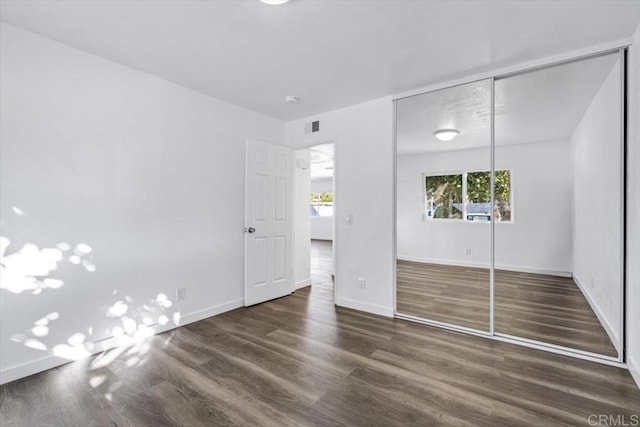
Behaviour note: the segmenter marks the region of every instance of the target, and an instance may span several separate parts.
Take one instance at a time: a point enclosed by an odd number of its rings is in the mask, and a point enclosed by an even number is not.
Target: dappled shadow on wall
[[[22,345],[30,349],[71,361],[83,359],[96,354],[86,366],[89,371],[95,371],[96,375],[88,375],[89,386],[106,390],[104,396],[111,401],[113,391],[118,388],[117,382],[104,388],[107,376],[99,372],[117,359],[123,359],[127,368],[144,365],[151,346],[150,341],[157,329],[165,329],[172,325],[179,326],[181,314],[175,309],[173,301],[162,293],[151,296],[141,303],[128,295],[121,295],[116,288],[112,293],[112,302],[106,311],[102,314],[107,321],[106,338],[98,338],[93,325],[88,325],[70,334],[65,342],[44,343],[62,315],[56,310],[39,316],[25,330],[13,331],[6,345]],[[0,236],[0,291],[12,294],[30,293],[35,298],[64,287],[66,282],[55,275],[63,262],[82,268],[86,274],[96,273],[97,268],[93,261],[93,250],[89,244],[82,242],[73,245],[62,240],[53,247],[39,247],[36,242],[28,242],[14,249],[10,236]],[[23,217],[27,212],[14,205],[12,210],[16,217]],[[163,344],[169,344],[170,336]]]

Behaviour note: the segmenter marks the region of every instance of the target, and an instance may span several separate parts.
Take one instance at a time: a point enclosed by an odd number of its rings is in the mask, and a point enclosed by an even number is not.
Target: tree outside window
[[[325,216],[333,216],[333,193],[329,192],[321,193],[312,192],[310,195],[310,214],[312,217]]]
[[[493,209],[491,205],[491,175],[490,171],[468,172],[459,174],[430,176],[425,176],[425,219],[463,219],[467,221],[482,222],[491,221],[492,211],[496,222],[507,222],[512,220],[511,175],[509,170],[495,171],[494,186],[495,193]]]
[[[462,175],[441,175],[439,176],[425,176],[427,210],[425,215],[429,218],[441,218],[458,219],[462,218],[463,213],[462,204],[463,200],[462,195]]]

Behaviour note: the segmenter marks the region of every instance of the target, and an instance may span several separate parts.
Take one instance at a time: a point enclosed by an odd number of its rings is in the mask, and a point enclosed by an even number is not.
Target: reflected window
[[[425,219],[459,219],[463,218],[463,202],[462,175],[457,174],[455,175],[448,175],[426,176],[425,181],[426,188],[425,215]]]
[[[424,176],[425,190],[425,211],[424,216],[425,220],[440,219],[463,219],[470,222],[491,222],[492,210],[497,222],[507,222],[512,221],[512,198],[511,175],[510,170],[497,170],[495,174],[495,197],[493,210],[491,206],[491,176],[489,171],[465,172],[460,174]]]

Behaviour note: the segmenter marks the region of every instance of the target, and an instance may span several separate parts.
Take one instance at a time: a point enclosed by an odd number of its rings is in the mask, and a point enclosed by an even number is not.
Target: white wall
[[[495,153],[496,169],[507,169],[511,170],[513,223],[496,223],[496,268],[552,274],[571,275],[571,179],[568,141],[549,142],[498,146]],[[397,159],[398,190],[397,195],[397,225],[398,258],[414,261],[488,267],[490,262],[490,224],[453,220],[435,220],[423,221],[423,174],[442,174],[490,169],[490,150],[486,148],[414,155],[400,155]]]
[[[325,216],[323,217],[320,216],[316,217],[310,217],[311,227],[311,239],[324,240],[333,240],[333,217],[329,216]],[[318,193],[333,192],[333,181],[332,177],[327,179],[311,180],[311,192]]]
[[[640,113],[639,105],[640,101],[640,25],[633,35],[633,43],[629,51],[628,85],[629,83],[628,114],[627,169],[627,220],[626,287],[627,291],[626,302],[626,312],[627,316],[626,325],[626,352],[629,368],[637,383],[640,388],[640,125],[639,121]]]
[[[45,288],[38,296],[29,291],[14,294],[5,288],[19,284],[3,275],[1,292],[0,355],[3,382],[53,366],[63,359],[48,357],[57,345],[65,344],[73,333],[82,332],[89,342],[107,337],[122,320],[106,316],[110,306],[120,300],[129,305],[127,315],[139,322],[147,305],[161,292],[173,300],[178,288],[186,287],[186,299],[165,310],[170,319],[174,312],[182,312],[182,322],[193,321],[243,304],[244,153],[246,136],[278,142],[284,141],[284,123],[4,24],[1,28],[0,94],[1,148],[1,195],[2,235],[12,240],[6,254],[12,254],[27,243],[35,243],[40,248],[55,248],[58,242],[87,243],[93,250],[87,257],[95,266],[94,272],[68,262],[69,251],[49,277],[65,281],[59,289]],[[60,319],[48,321],[48,335],[38,339],[47,351],[25,347],[24,340],[32,337],[33,322],[55,311]],[[35,269],[34,255],[30,255],[26,269]],[[49,251],[40,267],[47,269],[47,256],[55,257],[55,251]],[[18,274],[18,266],[14,261],[9,273]],[[12,210],[15,205],[25,212],[20,216]]]
[[[573,200],[574,217],[573,246],[574,278],[590,302],[617,348],[619,345],[620,319],[621,265],[620,252],[621,236],[620,205],[621,195],[620,176],[621,172],[620,115],[620,64],[616,63],[611,72],[596,94],[571,138],[574,189]]]
[[[333,192],[333,178],[325,178],[323,179],[315,179],[311,180],[311,192],[317,192],[321,193],[328,192]]]
[[[333,249],[337,252],[336,279],[336,304],[372,312],[388,316],[393,316],[392,272],[394,263],[392,242],[393,230],[393,151],[392,98],[386,97],[368,102],[287,123],[287,141],[293,148],[335,141],[335,168],[337,231]],[[304,133],[304,124],[312,120],[319,120],[321,132],[309,135]],[[366,281],[365,289],[358,288],[358,277],[364,277]],[[353,215],[353,224],[346,224],[346,215]]]
[[[329,216],[322,217],[310,217],[311,229],[310,238],[316,240],[325,240],[329,241],[333,240],[333,217]]]
[[[310,244],[311,234],[309,204],[309,196],[311,191],[310,170],[309,166],[310,158],[310,153],[308,149],[303,149],[294,151],[296,166],[294,172],[294,219],[295,223],[294,232],[295,237],[294,260],[295,265],[294,270],[294,280],[296,289],[307,286],[311,284],[310,275]],[[304,169],[300,167],[300,164],[306,165]]]

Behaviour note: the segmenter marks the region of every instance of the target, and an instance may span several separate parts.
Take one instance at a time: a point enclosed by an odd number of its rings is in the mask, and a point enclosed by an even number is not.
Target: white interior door
[[[290,294],[293,290],[292,241],[293,232],[292,203],[292,151],[288,148],[248,138],[246,147],[245,206],[245,307]]]

